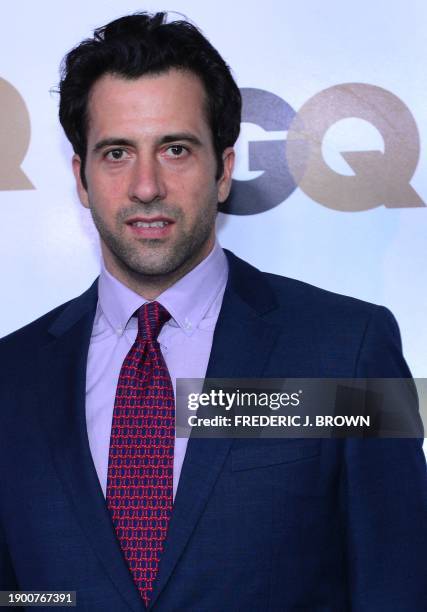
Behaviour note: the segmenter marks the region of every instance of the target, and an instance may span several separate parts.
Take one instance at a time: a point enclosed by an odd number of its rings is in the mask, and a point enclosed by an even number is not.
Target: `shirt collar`
[[[164,291],[156,300],[166,308],[170,314],[173,322],[183,330],[187,335],[191,335],[205,316],[220,291],[224,289],[228,274],[228,264],[224,253],[218,242],[215,242],[214,248],[204,260],[173,285]],[[148,301],[124,285],[109,273],[102,263],[98,289],[99,306],[108,322],[116,332],[123,332],[130,319],[137,309]]]

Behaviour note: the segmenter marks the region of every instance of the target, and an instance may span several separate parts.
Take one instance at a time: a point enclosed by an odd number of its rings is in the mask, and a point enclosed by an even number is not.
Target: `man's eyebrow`
[[[181,132],[175,133],[167,134],[163,136],[158,140],[158,144],[161,145],[166,144],[177,141],[185,141],[197,146],[201,146],[203,142],[193,134],[189,132]]]
[[[99,141],[94,145],[93,150],[95,152],[97,152],[108,146],[135,146],[135,142],[131,140],[122,138],[110,137],[112,138],[106,138]]]

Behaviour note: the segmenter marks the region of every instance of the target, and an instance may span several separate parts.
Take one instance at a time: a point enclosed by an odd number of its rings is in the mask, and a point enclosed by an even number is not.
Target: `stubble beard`
[[[155,210],[151,206],[147,215],[147,210],[138,205],[123,209],[116,217],[116,230],[112,230],[91,204],[90,208],[93,220],[102,241],[114,260],[114,264],[123,276],[129,280],[130,286],[145,280],[151,284],[163,284],[169,279],[176,281],[203,260],[203,253],[215,227],[216,207],[203,208],[197,217],[192,227],[182,231],[171,244],[166,239],[139,239],[129,240],[123,233],[125,220],[137,215],[148,216],[163,215],[173,219],[177,225],[184,226],[185,216],[181,210],[174,207],[162,207]]]

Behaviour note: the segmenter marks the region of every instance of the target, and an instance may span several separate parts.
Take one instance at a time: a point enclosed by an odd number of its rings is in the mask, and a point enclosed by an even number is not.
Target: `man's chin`
[[[182,269],[184,274],[187,269],[195,266],[191,262],[191,257],[187,258],[169,258],[166,256],[152,257],[148,256],[137,260],[130,260],[126,262],[121,261],[121,267],[124,272],[136,278],[146,278],[151,280],[164,279],[178,274]]]

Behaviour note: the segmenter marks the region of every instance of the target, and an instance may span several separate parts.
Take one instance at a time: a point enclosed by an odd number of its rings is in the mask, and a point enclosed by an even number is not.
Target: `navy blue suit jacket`
[[[426,468],[420,440],[340,439],[208,439],[189,439],[166,544],[150,607],[157,612],[260,612],[264,611],[303,612],[419,612],[426,609]],[[85,420],[85,368],[97,297],[96,283],[86,293],[0,341],[0,589],[77,590],[77,610],[91,612],[142,612],[144,606],[121,554],[90,453]],[[260,272],[229,253],[230,275],[215,333],[207,376],[216,378],[347,377],[406,377],[410,374],[402,357],[398,328],[391,314],[384,308],[330,293],[299,282]]]

